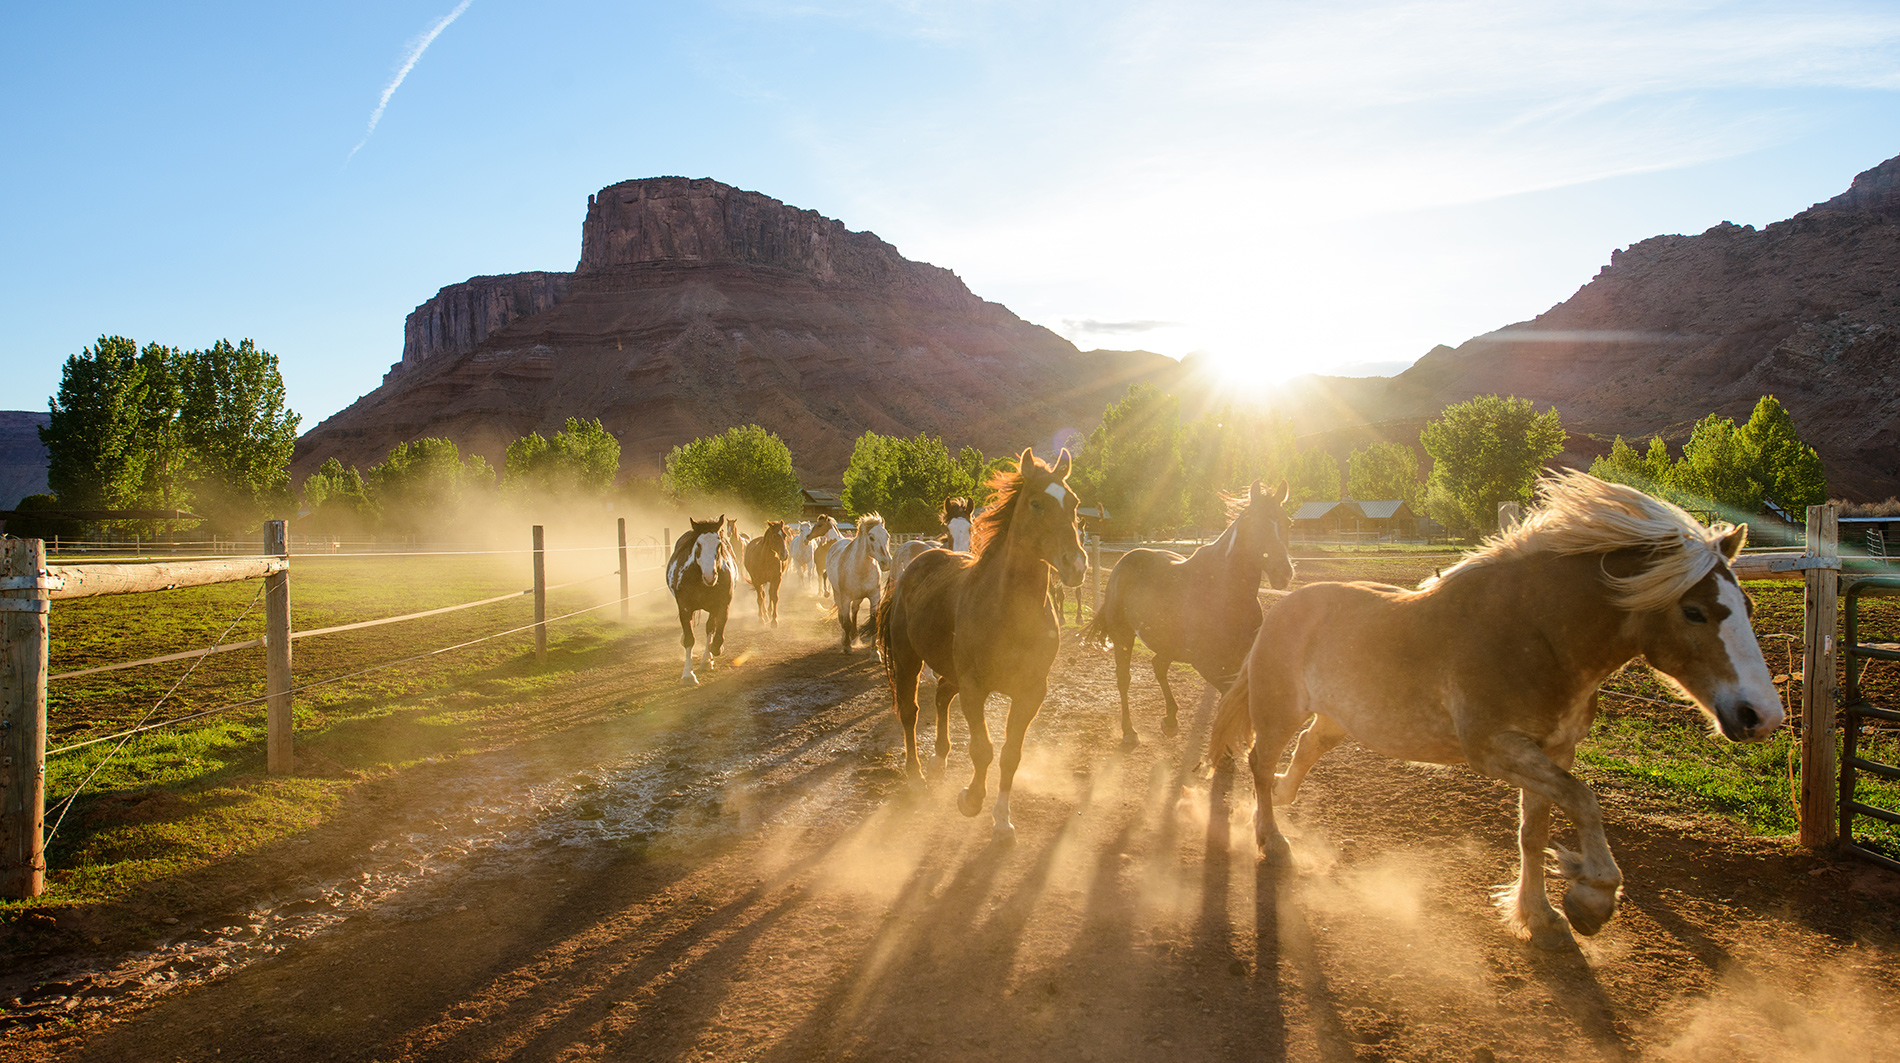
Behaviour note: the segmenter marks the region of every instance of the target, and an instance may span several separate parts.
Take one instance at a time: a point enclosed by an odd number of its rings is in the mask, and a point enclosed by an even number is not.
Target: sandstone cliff
[[[473,279],[444,289],[410,316],[403,361],[378,388],[300,439],[292,475],[297,481],[330,455],[367,468],[399,441],[442,434],[500,466],[507,442],[530,430],[552,431],[568,416],[597,417],[621,440],[623,471],[655,476],[670,448],[695,437],[753,421],[775,431],[790,445],[801,474],[815,482],[837,482],[862,431],[941,434],[953,447],[967,442],[991,454],[1033,443],[1046,446],[1062,428],[1086,429],[1129,382],[1163,372],[1176,363],[1148,352],[1080,352],[1063,338],[977,297],[951,271],[905,259],[890,244],[818,214],[713,181],[668,177],[618,183],[589,198],[576,272]]]

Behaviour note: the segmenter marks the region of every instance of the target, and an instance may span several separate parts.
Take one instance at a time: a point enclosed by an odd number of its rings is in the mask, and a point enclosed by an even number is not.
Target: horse
[[[819,582],[820,598],[831,597],[827,564],[830,551],[843,537],[834,519],[827,515],[820,515],[806,535],[807,541],[813,543],[813,566]]]
[[[1272,815],[1275,805],[1291,803],[1313,762],[1348,736],[1386,755],[1412,761],[1463,764],[1520,788],[1520,877],[1494,895],[1508,925],[1540,947],[1562,947],[1600,930],[1615,913],[1623,877],[1609,848],[1596,795],[1570,772],[1576,745],[1591,730],[1599,683],[1639,655],[1684,693],[1732,741],[1762,741],[1783,721],[1784,711],[1750,624],[1752,605],[1730,567],[1746,541],[1747,525],[1704,527],[1676,506],[1575,471],[1542,478],[1542,508],[1416,591],[1368,583],[1317,583],[1297,590],[1269,609],[1241,673],[1220,703],[1210,746],[1215,754],[1250,744],[1256,793],[1255,840],[1268,863],[1285,864],[1291,852]],[[1552,805],[1563,810],[1578,831],[1580,852],[1555,847],[1559,876],[1571,881],[1558,916],[1545,892],[1543,859]],[[1281,751],[1300,731],[1288,769],[1275,775]]]
[[[1131,550],[1118,561],[1109,578],[1104,603],[1081,635],[1087,644],[1113,646],[1120,697],[1123,746],[1132,747],[1139,743],[1129,708],[1130,667],[1135,638],[1139,636],[1154,654],[1152,666],[1167,709],[1160,728],[1170,738],[1178,733],[1178,707],[1167,673],[1174,660],[1187,661],[1214,689],[1225,691],[1249,651],[1262,617],[1258,594],[1263,571],[1275,590],[1285,590],[1294,572],[1288,549],[1291,519],[1285,508],[1289,486],[1283,481],[1269,492],[1256,480],[1244,499],[1228,499],[1232,520],[1220,537],[1185,558],[1171,551],[1143,548]]]
[[[739,527],[739,522],[737,517],[723,520],[721,533],[735,562],[744,557],[745,550],[750,541],[750,537],[743,533]]]
[[[761,620],[768,620],[768,589],[769,593],[769,618],[771,626],[777,626],[779,589],[790,561],[787,545],[787,526],[780,520],[767,521],[763,535],[747,543],[743,559],[748,581],[754,588]]]
[[[802,580],[810,580],[814,552],[811,540],[806,536],[813,526],[808,522],[801,522],[787,526],[787,542],[793,568]]]
[[[867,619],[871,630],[864,634],[874,637],[884,572],[891,567],[892,561],[888,532],[879,514],[872,513],[859,516],[856,536],[829,550],[827,575],[833,591],[835,607],[840,624],[844,651],[849,655],[858,637],[857,606],[859,601],[869,599]]]
[[[946,497],[938,520],[946,526],[946,532],[940,537],[912,539],[898,545],[892,552],[893,563],[889,578],[894,581],[912,561],[925,550],[941,548],[968,553],[970,546],[970,503],[967,498]]]
[[[949,752],[947,706],[960,694],[969,732],[973,777],[957,798],[957,808],[968,817],[980,812],[993,750],[983,710],[992,692],[1010,697],[993,820],[993,838],[1002,843],[1015,838],[1008,802],[1026,733],[1046,695],[1048,673],[1059,649],[1059,623],[1047,601],[1051,570],[1069,587],[1081,584],[1087,568],[1076,524],[1077,499],[1066,483],[1072,459],[1065,449],[1051,466],[1024,450],[1015,471],[999,471],[991,481],[999,500],[975,521],[972,553],[929,550],[911,564],[881,607],[877,627],[880,651],[888,667],[894,702],[906,743],[906,774],[914,786],[924,781],[916,742],[917,692],[920,669],[927,663],[936,671],[936,758],[940,767]]]
[[[680,682],[697,685],[698,678],[693,669],[693,617],[698,611],[707,613],[704,669],[711,672],[715,658],[722,649],[734,582],[733,557],[723,533],[724,518],[712,521],[690,520],[691,529],[678,538],[666,569],[667,584],[676,599],[686,661]]]

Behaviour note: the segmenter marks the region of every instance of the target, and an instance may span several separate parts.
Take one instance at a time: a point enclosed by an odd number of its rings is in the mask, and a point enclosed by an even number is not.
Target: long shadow
[[[1550,997],[1574,1024],[1602,1048],[1612,1060],[1635,1060],[1640,1054],[1617,1027],[1615,1008],[1609,1000],[1587,958],[1576,949],[1546,950],[1527,948],[1526,965],[1549,992]]]

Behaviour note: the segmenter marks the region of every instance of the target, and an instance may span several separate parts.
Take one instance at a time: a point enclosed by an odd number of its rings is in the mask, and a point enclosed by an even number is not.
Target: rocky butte
[[[836,483],[861,432],[939,434],[954,446],[973,443],[987,454],[1050,440],[1061,428],[1088,428],[1130,381],[1165,373],[1176,363],[1146,352],[1080,352],[1065,339],[975,295],[949,270],[907,259],[875,235],[768,197],[707,179],[660,177],[616,183],[589,197],[576,270],[477,277],[442,289],[408,316],[402,355],[377,388],[300,439],[292,475],[298,481],[329,456],[367,469],[400,441],[445,435],[499,467],[508,442],[532,430],[551,432],[569,416],[598,417],[621,441],[623,471],[655,476],[672,446],[737,425],[758,422],[786,439],[802,476]]]

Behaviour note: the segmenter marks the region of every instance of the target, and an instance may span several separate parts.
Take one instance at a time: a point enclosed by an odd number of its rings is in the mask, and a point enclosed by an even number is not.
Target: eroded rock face
[[[391,368],[392,373],[410,369],[431,358],[468,353],[491,333],[514,320],[540,313],[556,305],[566,295],[573,274],[549,272],[528,272],[508,275],[476,277],[444,288],[410,314],[405,322],[402,361]]]
[[[1900,157],[1896,157],[1857,175],[1848,190],[1840,195],[1814,206],[1813,211],[1838,211],[1856,213],[1882,214],[1900,221]]]

